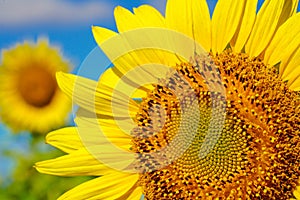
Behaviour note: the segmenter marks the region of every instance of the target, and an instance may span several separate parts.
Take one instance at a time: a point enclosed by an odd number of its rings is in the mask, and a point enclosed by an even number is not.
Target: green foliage
[[[63,153],[55,149],[50,148],[49,146],[43,143],[43,137],[34,136],[31,143],[31,148],[30,152],[16,152],[12,150],[7,150],[6,155],[15,160],[17,165],[15,169],[13,169],[11,174],[12,182],[0,187],[0,199],[7,200],[53,200],[58,198],[62,194],[68,190],[90,179],[90,177],[60,177],[42,174],[38,173],[33,167],[35,162],[55,158],[64,154]],[[0,176],[0,184],[6,182]]]

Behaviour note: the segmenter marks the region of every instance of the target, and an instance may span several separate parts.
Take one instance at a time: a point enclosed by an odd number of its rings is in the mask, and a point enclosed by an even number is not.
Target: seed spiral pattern
[[[142,171],[139,182],[142,187],[146,199],[286,199],[293,198],[293,191],[296,187],[300,174],[300,164],[299,160],[300,150],[300,118],[299,114],[300,106],[299,93],[289,90],[285,83],[280,80],[274,67],[266,66],[260,59],[251,59],[244,53],[237,54],[227,51],[217,55],[210,55],[218,69],[217,73],[210,70],[212,64],[208,57],[197,57],[193,63],[182,63],[176,66],[176,73],[172,73],[159,84],[154,85],[154,89],[140,102],[140,109],[135,118],[137,126],[132,132],[132,151],[139,153],[139,167]],[[208,137],[208,129],[217,125],[217,121],[211,124],[213,116],[213,104],[226,108],[224,127],[219,134]],[[209,77],[221,77],[222,82],[214,82],[221,87],[225,87],[226,97],[217,91],[209,91],[209,84],[213,82],[213,78],[207,78],[207,73],[211,73]],[[152,153],[159,153],[159,159],[151,157]],[[162,151],[165,147],[169,147],[167,151]],[[169,146],[172,142],[177,145]],[[201,152],[205,152],[204,156],[201,156]],[[196,104],[198,109],[193,109]],[[200,118],[194,117],[199,114]]]

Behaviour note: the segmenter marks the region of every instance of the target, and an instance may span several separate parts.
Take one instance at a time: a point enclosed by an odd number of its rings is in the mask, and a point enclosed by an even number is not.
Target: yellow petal
[[[154,8],[148,5],[143,5],[141,6],[133,9],[134,13],[133,13],[126,9],[120,6],[116,7],[114,14],[118,30],[120,33],[134,29],[138,28],[149,27],[161,27],[161,28],[165,27],[165,21],[162,15]]]
[[[89,79],[78,76],[73,75],[60,72],[61,73],[57,73],[57,77],[58,83],[63,92],[70,96],[76,104],[77,103],[80,107],[97,114],[106,115],[117,117],[129,117],[132,115],[128,112],[132,110],[135,111],[138,109],[138,105],[126,95],[119,91],[115,88],[107,87],[103,86],[100,90],[97,82]],[[112,113],[112,105],[118,105],[114,109],[115,113]],[[111,95],[114,90],[114,99]]]
[[[74,102],[83,108],[91,111],[95,111],[95,100],[96,90],[98,83],[95,81],[82,77],[71,74],[63,73],[64,72],[59,72],[56,74],[56,78],[59,86],[61,90],[71,98],[72,98],[73,102]]]
[[[117,200],[125,200],[123,199],[130,200],[140,200],[143,194],[142,192],[142,188],[138,186],[139,184],[137,181],[136,184],[131,187],[130,190],[129,190],[124,194],[116,199]]]
[[[41,173],[60,176],[98,176],[112,172],[114,170],[101,163],[92,155],[85,149],[82,149],[75,151],[68,155],[66,155],[53,159],[39,162],[35,164],[35,168]]]
[[[146,64],[159,64],[164,65],[169,67],[174,66],[179,60],[178,58],[182,55],[176,55],[175,49],[168,49],[174,46],[172,39],[169,34],[176,34],[165,29],[149,28],[142,28],[127,32],[116,36],[104,43],[100,44],[100,47],[105,53],[115,66],[116,70],[114,71],[118,71],[118,76],[120,77],[124,74],[133,69]],[[193,45],[190,50],[193,52]],[[119,48],[114,48],[117,46]]]
[[[166,8],[166,23],[168,28],[181,32],[192,38],[202,46],[205,50],[209,52],[211,48],[211,26],[209,10],[207,4],[205,0],[184,0],[186,1],[178,0],[168,0]]]
[[[255,21],[256,15],[257,0],[250,0],[246,1],[243,17],[238,29],[233,38],[231,42],[231,45],[234,52],[241,52],[251,32]]]
[[[131,144],[131,140],[125,140],[128,138],[122,139],[127,136],[124,134],[120,137],[121,139],[117,138],[113,138],[111,135],[118,134],[113,132],[115,130],[111,129],[113,131],[105,133],[107,134],[102,133],[102,129],[98,128],[98,133],[93,133],[93,138],[94,138],[97,144],[96,145],[86,144],[84,149],[80,149],[71,153],[65,157],[61,157],[61,160],[56,160],[58,159],[47,161],[51,164],[53,164],[52,168],[57,171],[59,167],[72,167],[72,162],[77,162],[76,159],[81,159],[76,157],[85,157],[86,161],[97,163],[102,169],[104,165],[110,168],[130,172],[136,172],[136,170],[133,165],[133,164],[137,162],[136,158],[137,155],[130,150]],[[90,141],[90,136],[89,132],[86,132],[86,129],[81,130],[81,123],[78,128],[83,145]],[[122,143],[126,143],[126,148],[118,145]],[[59,162],[60,161],[59,165],[55,166],[55,162]],[[100,138],[94,137],[94,135],[99,135]],[[112,138],[114,141],[110,141]],[[50,168],[48,165],[48,169]],[[81,161],[84,162],[84,160]]]
[[[130,135],[129,134],[125,134],[118,126],[118,124],[119,122],[120,124],[121,119],[116,120],[112,120],[108,118],[104,118],[96,119],[88,117],[82,115],[82,112],[79,112],[76,117],[75,121],[78,126],[78,132],[80,136],[82,141],[86,143],[90,143],[88,142],[96,137],[97,139],[98,137],[98,143],[101,144],[105,144],[107,143],[107,139],[111,141],[114,141],[120,145],[125,145],[130,143],[131,139]],[[90,128],[90,132],[88,132],[89,127]]]
[[[112,143],[117,146],[124,147],[130,144],[131,138],[121,133],[119,129],[112,127],[107,127],[107,137],[103,134],[99,134],[99,130],[94,127],[79,127],[81,128],[73,127],[69,127],[65,128],[59,129],[49,133],[46,137],[46,142],[51,145],[67,153],[70,153],[74,151],[85,147],[86,146],[104,145],[108,143]]]
[[[147,63],[157,63],[168,64],[173,63],[178,60],[176,56],[170,53],[166,53],[160,49],[155,48],[155,44],[163,42],[166,43],[167,41],[162,38],[153,38],[153,35],[145,29],[144,31],[140,31],[139,34],[129,33],[122,35],[122,37],[118,38],[117,37],[108,44],[99,45],[114,64],[119,69],[121,73],[126,73],[128,70]],[[134,9],[134,14],[128,10],[120,6],[115,9],[115,18],[118,30],[121,33],[135,29],[142,28],[165,28],[165,21],[159,12],[150,6],[144,5]],[[116,43],[118,47],[117,51],[115,48],[114,48]],[[144,48],[143,51],[140,51],[141,48]],[[125,71],[121,69],[126,69]],[[138,48],[136,47],[138,44]]]
[[[103,85],[101,79],[99,88],[103,88],[100,93],[107,96],[101,97],[103,101],[96,101],[98,106],[97,112],[105,115],[109,115],[113,116],[126,114],[128,108],[119,111],[111,115],[114,106],[110,106],[110,101],[121,105],[126,108],[124,102],[126,102],[137,89],[143,89],[147,90],[146,86],[152,84],[158,83],[161,78],[165,78],[167,73],[179,62],[190,60],[192,56],[196,53],[200,55],[204,53],[203,49],[195,44],[194,40],[181,33],[166,29],[147,28],[146,28],[129,31],[113,37],[101,45],[101,47],[108,57],[116,66],[106,71],[109,74],[113,74],[112,76],[116,78],[118,86],[116,85],[112,87],[104,84]],[[107,107],[106,113],[98,112],[105,109]],[[113,92],[118,96],[114,96],[119,98],[113,98]],[[117,92],[122,93],[126,95],[117,94]],[[134,105],[135,103],[131,102],[129,103]],[[103,79],[105,80],[105,74]],[[127,95],[127,99],[124,97]]]
[[[121,73],[119,77],[131,69],[144,64],[151,63],[158,63],[170,65],[170,64],[175,65],[178,60],[178,56],[173,53],[167,52],[163,50],[166,45],[165,44],[171,39],[162,37],[159,35],[152,35],[152,32],[147,29],[156,28],[160,28],[155,32],[163,32],[165,25],[164,19],[159,12],[150,6],[144,5],[134,9],[135,15],[128,10],[119,6],[115,10],[115,16],[118,29],[120,33],[126,32],[119,37],[115,37],[107,42],[102,44],[103,39],[97,42],[100,47]],[[94,31],[95,38],[102,33],[101,29],[98,34]],[[131,30],[140,28],[137,34]],[[163,43],[163,44],[161,49],[155,45]],[[109,36],[113,35],[113,33],[109,32]],[[104,28],[105,36],[107,30]]]
[[[300,43],[300,13],[298,13],[285,22],[278,30],[274,37],[274,38],[266,50],[264,58],[265,62],[271,65],[275,65],[285,59],[287,61],[294,53],[299,47]],[[289,65],[289,61],[285,63],[281,63],[280,68],[280,74],[281,76]],[[292,68],[294,67],[296,66],[292,66]]]
[[[134,84],[130,84],[128,81],[124,82],[124,77],[122,80],[122,74],[120,75],[118,75],[118,71],[114,68],[116,67],[114,67],[107,69],[101,76],[99,82],[99,89],[101,90],[105,86],[109,86],[112,88],[118,89],[115,87],[122,88],[123,93],[127,94],[131,94],[132,92],[132,95],[128,95],[132,98],[138,98],[145,97],[147,93],[145,93],[153,88],[151,85],[149,85],[141,86],[133,88]],[[137,78],[144,76],[141,74],[136,77]],[[137,108],[136,110],[132,110],[132,112],[137,112]]]
[[[280,19],[281,14],[284,6],[284,0],[280,0],[276,1],[266,0],[259,11],[256,20],[251,34],[248,41],[247,42],[245,48],[246,53],[247,53],[251,56],[256,57],[260,55],[264,50],[267,46],[274,35],[278,26]]]
[[[185,61],[189,61],[194,54],[196,53],[200,55],[205,53],[203,48],[195,43],[193,39],[181,33],[172,30],[157,28],[141,28],[131,31],[125,32],[102,44],[101,49],[105,52],[108,57],[114,64],[118,71],[122,74],[126,74],[127,72],[144,65],[151,64],[163,65],[165,67],[172,68],[178,63]],[[118,49],[114,47],[118,45]]]
[[[113,67],[111,67],[104,71],[99,80],[101,84],[108,86],[111,86],[111,88],[114,88],[116,85],[120,80],[120,75],[117,74],[115,70],[113,70]]]
[[[64,176],[98,176],[106,174],[116,170],[130,172],[136,172],[135,164],[139,161],[136,160],[137,156],[136,154],[129,151],[116,146],[112,143],[107,142],[107,144],[90,146],[89,144],[84,148],[74,151],[69,154],[53,159],[39,162],[35,164],[35,167],[39,172],[53,175]]]
[[[135,185],[138,180],[139,176],[138,174],[130,174],[118,172],[113,172],[115,173],[110,174],[91,180],[80,185],[67,192],[61,196],[58,200],[64,200],[68,199],[72,200],[77,199],[75,200],[98,199],[117,199],[120,197],[133,187],[137,187]]]
[[[140,27],[140,23],[136,17],[128,10],[127,9],[120,6],[118,6],[115,8],[114,15],[118,31],[119,33],[134,29]]]
[[[84,147],[77,132],[77,131],[76,127],[66,127],[68,128],[64,128],[53,131],[47,134],[46,139],[46,143],[47,143],[67,153],[70,153],[74,151]]]
[[[294,70],[297,75],[296,75],[293,77],[288,81],[288,85],[290,89],[296,91],[300,91],[300,65],[296,67],[298,68]]]
[[[99,46],[104,42],[110,38],[116,35],[116,33],[108,29],[101,27],[96,26],[92,26],[92,32],[95,40]]]
[[[215,10],[213,14],[212,21],[212,51],[215,53],[219,53],[223,51],[233,37],[236,32],[241,20],[242,12],[244,11],[244,7],[246,2],[245,0],[238,0],[240,1],[232,0],[219,0],[216,5]]]
[[[100,90],[95,99],[95,106],[94,108],[90,107],[89,111],[94,111],[94,113],[101,115],[99,116],[113,117],[117,119],[118,118],[130,118],[135,116],[137,111],[138,111],[138,105],[135,101],[130,98],[131,93],[125,94],[124,93],[119,91],[122,88],[118,87],[117,87],[113,90],[109,87],[100,87],[102,88],[97,90]]]
[[[116,146],[120,149],[127,151],[130,149],[131,145],[131,136],[130,136],[132,129],[136,126],[134,122],[130,119],[124,118],[125,119],[106,118],[102,117],[98,118],[94,116],[88,116],[87,111],[80,108],[74,121],[78,126],[78,133],[82,142],[85,146],[87,148],[93,144],[93,140],[97,141],[97,145],[102,149],[110,145],[114,147]],[[99,149],[94,150],[98,151]]]
[[[299,1],[300,0],[285,0],[281,15],[278,23],[277,28],[281,26],[287,19],[296,13]]]
[[[281,78],[284,80],[288,80],[289,83],[296,80],[299,77],[300,73],[299,67],[300,65],[300,58],[299,60],[300,54],[300,48],[299,50],[300,45],[299,43],[298,48],[293,54],[288,57],[284,58],[281,63],[279,67],[280,69],[282,65],[284,69],[282,71]]]
[[[61,90],[70,98],[74,101],[78,103],[82,103],[83,105],[87,103],[86,98],[90,102],[87,104],[91,103],[89,99],[93,99],[94,97],[95,96],[88,97],[88,98],[81,95],[85,95],[85,90],[90,89],[90,90],[94,90],[97,86],[97,82],[94,81],[89,79],[74,75],[61,72],[57,72],[56,75],[57,82]]]
[[[143,191],[141,187],[137,187],[128,198],[128,200],[140,200],[142,195],[143,195]]]
[[[293,193],[297,200],[299,200],[300,198],[300,188],[298,185]]]
[[[165,27],[165,21],[163,17],[159,11],[152,7],[148,5],[143,5],[136,8],[133,9],[133,10],[136,17],[140,22],[143,27]]]

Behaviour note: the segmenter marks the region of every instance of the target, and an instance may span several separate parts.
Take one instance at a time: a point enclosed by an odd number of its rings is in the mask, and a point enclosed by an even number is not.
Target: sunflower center
[[[216,56],[211,56],[217,68],[217,73],[211,70],[212,64],[207,57],[198,58],[195,64],[183,63],[177,66],[175,71],[159,84],[155,85],[153,90],[142,101],[136,117],[137,127],[132,131],[133,139],[133,151],[139,153],[139,164],[136,168],[141,171],[140,183],[143,188],[146,199],[286,199],[293,198],[293,193],[300,175],[300,164],[299,160],[300,146],[299,140],[300,120],[299,111],[300,107],[299,94],[288,89],[286,85],[278,78],[276,69],[265,66],[259,59],[250,59],[246,54],[234,54],[228,51]],[[212,83],[225,88],[225,95],[217,91],[210,91],[212,87],[208,85]],[[207,78],[209,77],[222,77],[220,82]]]
[[[24,69],[20,76],[19,75],[18,88],[20,93],[22,97],[25,101],[26,102],[32,106],[37,107],[43,107],[48,105],[51,101],[54,95],[57,88],[57,84],[55,79],[51,73],[46,69],[35,67],[31,67],[33,68],[28,68]]]

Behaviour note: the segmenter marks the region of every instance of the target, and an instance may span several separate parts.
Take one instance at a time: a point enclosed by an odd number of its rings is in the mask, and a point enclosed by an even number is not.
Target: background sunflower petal
[[[242,13],[243,13],[246,2],[245,0],[235,1],[237,0],[221,0],[217,2],[212,18],[212,52],[215,53],[221,53],[226,47],[236,32],[242,18]]]
[[[50,46],[47,40],[39,38],[37,43],[26,42],[18,44],[14,47],[10,49],[3,49],[2,54],[2,63],[0,63],[0,108],[1,121],[13,132],[27,131],[35,133],[40,133],[44,134],[49,131],[67,124],[68,115],[71,109],[71,102],[58,87],[55,78],[56,71],[69,71],[71,67],[68,61],[63,58],[60,52],[59,48]]]

